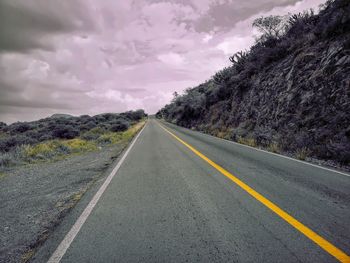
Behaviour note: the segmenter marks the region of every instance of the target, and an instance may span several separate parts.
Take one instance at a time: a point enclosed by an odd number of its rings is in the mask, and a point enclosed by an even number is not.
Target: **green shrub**
[[[118,132],[127,130],[129,128],[129,124],[126,120],[122,119],[119,119],[115,121],[111,126],[109,130],[113,132]]]
[[[93,121],[89,121],[85,123],[82,125],[81,124],[80,130],[84,131],[88,131],[96,127],[97,124]]]
[[[79,136],[79,132],[77,129],[70,125],[66,125],[68,126],[59,126],[55,127],[55,128],[52,133],[55,138],[64,139],[72,139]]]
[[[27,144],[30,145],[37,143],[38,141],[33,138],[28,137],[24,135],[20,134],[21,135],[15,135],[9,136],[2,138],[0,138],[0,152],[8,152],[10,151],[18,146]]]
[[[32,129],[32,127],[29,123],[25,122],[16,122],[6,127],[6,129],[10,134],[15,135],[19,133],[23,133],[28,131]]]

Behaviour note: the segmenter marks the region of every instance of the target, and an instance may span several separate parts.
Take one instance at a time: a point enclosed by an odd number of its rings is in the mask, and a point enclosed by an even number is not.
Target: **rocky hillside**
[[[350,164],[350,1],[346,0],[327,1],[317,16],[311,11],[291,16],[285,23],[283,34],[278,35],[266,34],[253,46],[249,52],[236,54],[230,58],[233,64],[219,72],[208,81],[192,89],[188,89],[184,95],[175,97],[172,102],[157,113],[157,117],[163,118],[176,124],[247,144],[262,146],[276,152],[289,152],[301,159],[312,157],[325,160],[332,160],[342,164]]]

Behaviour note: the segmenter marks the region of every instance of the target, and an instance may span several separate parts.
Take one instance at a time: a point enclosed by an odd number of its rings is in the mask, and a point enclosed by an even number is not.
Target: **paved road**
[[[337,262],[336,258],[278,215],[218,170],[161,127],[159,121],[150,120],[138,138],[118,171],[63,256],[60,262]],[[232,143],[168,124],[162,124],[172,133],[253,189],[292,217],[311,229],[345,255],[350,255],[350,177]]]

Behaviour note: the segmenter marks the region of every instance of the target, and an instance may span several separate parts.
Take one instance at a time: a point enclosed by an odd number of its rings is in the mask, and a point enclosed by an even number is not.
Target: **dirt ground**
[[[122,143],[105,148],[99,151],[91,152],[77,156],[73,156],[63,160],[53,162],[27,165],[19,167],[14,167],[6,171],[0,178],[0,262],[25,262],[31,258],[37,249],[48,237],[65,216],[75,205],[86,191],[98,180],[106,176],[106,170],[120,154],[129,142],[122,142]]]

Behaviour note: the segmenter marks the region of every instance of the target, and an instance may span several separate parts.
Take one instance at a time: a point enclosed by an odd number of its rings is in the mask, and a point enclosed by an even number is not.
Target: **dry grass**
[[[146,121],[144,120],[140,122],[135,124],[136,125],[131,126],[127,131],[123,132],[122,133],[122,137],[126,139],[130,139],[132,137],[144,126]]]
[[[77,154],[86,152],[93,151],[100,149],[99,145],[103,146],[104,145],[117,144],[115,143],[125,142],[129,140],[142,128],[145,123],[145,120],[137,123],[132,126],[127,130],[123,132],[113,132],[94,129],[90,131],[97,135],[95,140],[91,140],[80,138],[69,139],[63,140],[52,140],[39,143],[35,145],[25,145],[20,148],[21,155],[25,162],[33,162],[41,160],[41,161],[60,158],[67,157],[72,154]],[[0,158],[4,164],[4,168],[9,160],[5,158],[7,156],[3,156],[4,158]]]
[[[220,138],[224,138],[225,136],[225,132],[221,131],[217,133],[216,136]]]
[[[219,131],[216,136],[223,139],[227,139],[227,140],[231,139],[232,130],[227,130],[223,131]]]
[[[306,160],[306,159],[310,154],[310,150],[306,147],[302,147],[304,148],[298,149],[295,153],[295,157],[300,160]]]
[[[132,126],[127,130],[123,132],[107,132],[101,135],[97,140],[97,142],[104,144],[114,144],[118,143],[122,141],[126,141],[130,139],[142,128],[145,123],[145,121],[140,121],[142,122],[137,123]]]
[[[74,202],[78,202],[82,197],[85,191],[84,192],[80,192],[73,195],[72,200]]]
[[[253,138],[248,138],[238,137],[238,138],[237,142],[239,143],[253,147],[257,147],[257,143],[255,139]]]
[[[267,150],[274,153],[280,153],[280,148],[277,142],[274,142],[270,144],[269,145],[267,149]]]
[[[97,146],[95,142],[91,141],[84,140],[79,138],[75,138],[75,139],[61,141],[62,145],[68,147],[69,150],[74,153],[75,152],[81,152],[92,151],[97,149]]]
[[[24,263],[28,262],[33,256],[35,252],[35,250],[33,249],[31,249],[29,250],[23,254],[21,258],[21,262]]]
[[[55,140],[43,142],[35,145],[27,145],[23,146],[23,154],[26,159],[47,159],[51,158],[55,156],[66,155],[72,153],[76,153],[96,150],[97,146],[95,142],[91,141],[84,140],[79,138],[67,140]]]
[[[59,142],[57,141],[49,141],[41,143],[40,143],[36,145],[27,145],[23,146],[23,153],[26,158],[43,158],[48,157],[54,154],[55,151],[58,147]]]

